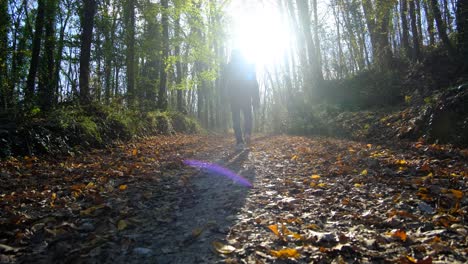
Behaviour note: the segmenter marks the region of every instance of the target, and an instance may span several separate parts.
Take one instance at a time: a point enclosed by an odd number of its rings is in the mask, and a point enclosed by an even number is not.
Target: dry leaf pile
[[[256,137],[249,151],[234,152],[232,136],[179,136],[155,137],[105,150],[97,150],[72,157],[35,157],[13,158],[0,163],[0,263],[21,262],[46,263],[50,262],[181,263],[383,263],[464,263],[468,261],[467,238],[468,228],[465,217],[468,206],[467,191],[468,151],[439,145],[428,145],[424,143],[381,145],[328,138],[280,136]],[[242,186],[223,176],[203,169],[192,168],[183,164],[184,159],[194,159],[220,164],[241,175],[253,184],[253,188]]]

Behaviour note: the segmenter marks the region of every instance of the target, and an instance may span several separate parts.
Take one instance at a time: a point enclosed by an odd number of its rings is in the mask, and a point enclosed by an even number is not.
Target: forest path
[[[449,147],[422,143],[383,145],[329,138],[281,136],[255,137],[249,150],[236,153],[232,136],[204,135],[154,137],[110,148],[59,159],[28,157],[0,162],[0,183],[3,187],[0,196],[0,263],[18,262],[117,263],[238,263],[382,262],[397,261],[404,263],[463,263],[467,261],[467,224],[465,217],[468,206],[466,177],[468,151]],[[215,173],[208,168],[193,168],[184,164],[188,160],[198,160],[220,165],[244,177],[253,184],[252,188],[233,181],[221,173]]]

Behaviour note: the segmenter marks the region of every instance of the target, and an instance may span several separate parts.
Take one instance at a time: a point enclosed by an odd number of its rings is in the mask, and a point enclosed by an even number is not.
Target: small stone
[[[79,226],[78,230],[82,232],[91,232],[95,230],[95,226],[91,223],[89,222],[85,222],[80,226]]]
[[[428,204],[424,202],[420,202],[418,205],[418,209],[424,213],[427,214],[434,214],[434,211],[432,207]]]
[[[153,251],[151,249],[140,247],[136,247],[138,248],[134,248],[133,251],[134,254],[143,255],[148,255],[152,254]]]

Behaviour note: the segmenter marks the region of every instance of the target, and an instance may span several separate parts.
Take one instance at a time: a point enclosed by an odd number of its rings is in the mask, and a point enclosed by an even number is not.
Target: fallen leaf
[[[267,227],[275,234],[275,235],[279,237],[281,236],[279,232],[278,227],[275,223],[274,225],[271,225]]]
[[[132,155],[135,156],[138,154],[138,150],[136,148],[132,150]]]
[[[127,228],[128,225],[126,221],[124,220],[119,220],[117,224],[117,228],[120,232],[121,231]]]
[[[83,215],[84,216],[92,214],[93,212],[97,210],[105,207],[105,205],[101,204],[102,205],[93,206],[84,210],[80,211],[80,215]]]
[[[454,196],[455,198],[460,199],[463,197],[463,192],[459,190],[451,189],[450,190]]]
[[[368,173],[367,169],[364,169],[360,174],[360,175],[364,175],[364,176],[368,174]]]
[[[395,238],[399,238],[401,241],[405,242],[407,239],[407,235],[405,231],[400,229],[398,230],[397,230],[390,235]]]
[[[226,245],[218,241],[214,241],[213,240],[212,245],[216,252],[220,253],[221,254],[229,254],[233,253],[236,249],[236,248],[230,245]]]
[[[312,175],[311,178],[315,180],[319,179],[322,177],[319,175]]]
[[[127,189],[128,186],[124,184],[119,186],[119,190],[123,191]]]
[[[298,258],[300,255],[298,251],[295,249],[288,248],[277,251],[273,250],[270,251],[271,255],[272,255],[278,258]]]
[[[361,188],[363,185],[364,184],[357,183],[353,185],[357,188]]]

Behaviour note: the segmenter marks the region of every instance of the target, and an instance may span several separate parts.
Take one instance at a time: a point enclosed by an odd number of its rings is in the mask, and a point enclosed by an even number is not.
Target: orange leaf
[[[277,251],[273,250],[270,251],[271,255],[272,255],[278,258],[298,258],[300,255],[298,251],[295,249],[288,248]]]
[[[132,155],[135,156],[138,154],[138,150],[136,148],[132,150]]]
[[[275,235],[279,237],[281,236],[279,232],[278,227],[275,223],[274,225],[271,225],[267,227],[275,234]]]
[[[392,234],[392,237],[401,239],[404,243],[406,241],[407,237],[407,235],[405,231],[400,229],[396,231]]]
[[[450,190],[455,197],[455,198],[460,199],[463,197],[463,192],[459,190],[452,189]]]

